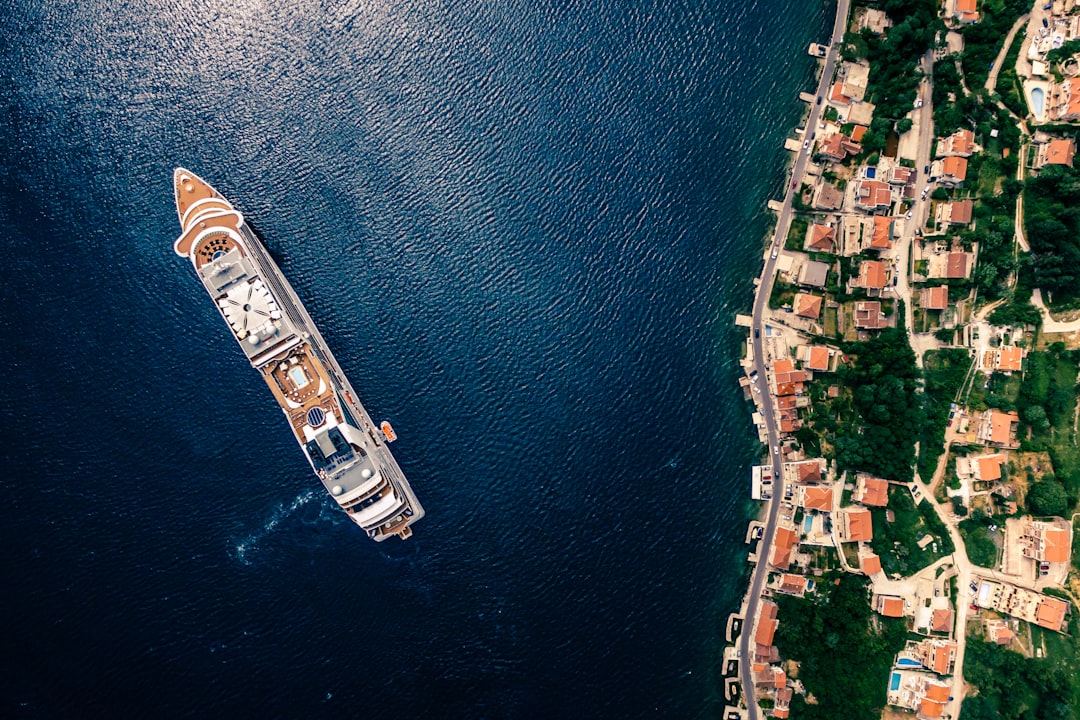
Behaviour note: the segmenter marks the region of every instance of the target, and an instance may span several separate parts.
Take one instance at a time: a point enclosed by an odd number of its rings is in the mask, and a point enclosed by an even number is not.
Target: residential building
[[[865,289],[870,296],[878,296],[887,285],[888,281],[887,273],[888,267],[884,261],[865,260],[860,263],[858,276],[853,283],[855,287]]]
[[[976,148],[974,141],[974,134],[971,130],[965,129],[960,129],[951,135],[945,138],[939,139],[937,150],[937,158],[952,156],[957,156],[966,158],[971,156],[974,152]]]
[[[831,253],[835,252],[836,246],[836,230],[834,226],[822,225],[814,223],[808,229],[806,240],[804,244],[804,249],[808,252],[822,252]]]
[[[862,150],[862,146],[850,138],[838,132],[830,135],[821,140],[818,144],[817,153],[822,156],[835,162],[843,162],[850,155],[858,155]]]
[[[823,297],[805,293],[798,293],[793,300],[793,310],[795,314],[800,317],[810,319],[816,322],[820,317],[823,304]]]
[[[807,358],[805,361],[805,367],[816,372],[827,372],[831,370],[830,365],[831,353],[827,347],[815,345],[807,347]]]
[[[888,481],[883,479],[873,477],[864,473],[859,473],[853,500],[865,506],[884,507],[888,505]]]
[[[805,594],[807,587],[807,578],[801,575],[787,574],[786,573],[781,576],[778,589],[780,592],[801,597]]]
[[[798,284],[806,286],[824,288],[827,282],[830,267],[827,263],[815,261],[804,262],[798,276]]]
[[[806,371],[795,370],[793,362],[789,359],[784,359],[773,362],[772,389],[776,396],[792,395],[801,393],[804,389],[804,383],[809,380],[809,375]]]
[[[943,203],[939,207],[937,219],[940,224],[947,225],[967,226],[971,223],[973,210],[973,201],[969,199],[965,200]]]
[[[867,212],[886,211],[892,206],[892,190],[888,184],[877,180],[865,179],[855,183],[855,191],[856,207]]]
[[[948,286],[935,286],[937,287],[926,288],[921,291],[920,300],[921,307],[925,310],[945,310],[948,306]]]
[[[843,205],[844,193],[835,186],[830,183],[822,181],[818,186],[813,199],[812,204],[815,209],[824,210],[837,210],[841,209]]]
[[[869,249],[880,251],[891,249],[893,244],[895,219],[891,217],[878,215],[874,217],[874,227],[872,236],[869,245]]]
[[[1034,167],[1039,168],[1049,165],[1055,165],[1072,167],[1076,150],[1076,144],[1074,138],[1056,138],[1038,146]]]
[[[874,330],[883,328],[887,326],[885,315],[881,310],[881,303],[877,301],[860,301],[855,303],[855,315],[854,322],[856,329]]]
[[[959,251],[951,251],[943,255],[938,254],[931,257],[929,273],[932,279],[966,279],[970,276],[972,254]]]
[[[902,598],[896,596],[882,595],[875,594],[873,600],[873,607],[876,612],[886,617],[894,617],[898,618],[904,616],[904,602]]]
[[[1062,82],[1053,84],[1048,103],[1048,112],[1050,119],[1068,121],[1080,119],[1080,77],[1071,77]]]
[[[976,436],[978,441],[991,446],[1015,449],[1019,447],[1019,443],[1016,438],[1016,430],[1019,423],[1019,415],[1014,411],[1006,413],[996,409],[990,409],[980,414],[976,427]]]
[[[935,161],[935,168],[937,172],[939,184],[946,186],[957,187],[963,184],[966,179],[967,167],[967,158],[956,156],[949,156],[941,160]]]
[[[937,632],[952,633],[954,619],[952,608],[941,608],[933,610],[930,628],[931,632]]]
[[[1019,539],[1021,554],[1038,562],[1055,563],[1068,563],[1070,558],[1071,542],[1071,527],[1067,521],[1050,522],[1030,520],[1024,525]]]
[[[915,181],[917,174],[915,169],[899,165],[895,165],[886,171],[884,178],[889,184],[898,185],[907,185],[911,184]]]
[[[872,518],[869,510],[863,509],[847,509],[844,513],[841,540],[845,542],[860,542],[872,540],[873,536]]]
[[[989,641],[1001,645],[1009,645],[1016,635],[1013,632],[1005,621],[997,619],[987,620],[986,627],[986,636]]]
[[[881,572],[882,568],[879,555],[871,553],[861,557],[860,565],[862,572],[869,576]]]
[[[809,510],[816,510],[822,512],[829,512],[832,510],[834,495],[833,486],[807,486],[799,488],[799,506]]]
[[[943,676],[951,675],[956,658],[957,644],[954,642],[937,638],[928,638],[915,644],[913,649],[925,668]]]
[[[956,0],[954,15],[955,20],[960,24],[971,24],[980,21],[980,16],[977,7],[977,0]]]
[[[822,483],[825,479],[826,469],[826,461],[822,458],[814,458],[802,461],[785,463],[782,469],[785,482],[794,485],[805,485]]]
[[[1026,349],[1011,345],[1002,345],[997,348],[992,348],[984,352],[981,357],[980,369],[986,372],[1001,372],[1005,374],[1009,374],[1023,370],[1023,362],[1026,356]]]
[[[777,528],[772,549],[772,555],[770,559],[770,564],[774,567],[780,570],[787,570],[790,566],[792,555],[798,539],[797,535],[792,528],[782,526]]]
[[[778,626],[778,605],[765,599],[761,604],[761,608],[755,633],[755,660],[764,663],[779,661],[779,654],[774,645],[775,632]]]
[[[1006,462],[1006,455],[999,453],[995,454],[983,455],[968,459],[971,475],[974,480],[981,482],[993,482],[1001,479],[1001,466]],[[958,457],[958,472],[960,466]]]

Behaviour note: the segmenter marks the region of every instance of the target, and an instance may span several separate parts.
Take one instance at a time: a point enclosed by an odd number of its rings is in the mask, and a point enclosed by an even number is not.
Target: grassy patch
[[[895,522],[887,522],[885,509],[872,509],[873,532],[872,549],[880,556],[884,572],[889,574],[896,573],[907,576],[932,564],[941,558],[953,552],[954,547],[945,528],[928,502],[924,501],[917,507],[908,489],[900,485],[889,485],[889,508],[895,515]],[[919,540],[928,534],[933,535],[933,542],[924,548],[919,547]]]
[[[996,568],[998,563],[998,548],[994,538],[983,520],[968,519],[960,522],[959,529],[963,538],[968,557],[972,563],[987,568]]]
[[[953,348],[927,352],[924,359],[924,406],[926,421],[921,428],[918,473],[923,480],[929,480],[936,468],[938,460],[943,449],[944,435],[951,405],[965,378],[972,361],[966,349]]]

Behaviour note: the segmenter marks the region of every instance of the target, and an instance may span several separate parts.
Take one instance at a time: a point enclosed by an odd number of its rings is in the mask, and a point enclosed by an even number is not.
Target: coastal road
[[[765,262],[753,307],[752,322],[754,365],[759,383],[765,386],[760,395],[762,403],[761,413],[766,424],[775,488],[770,504],[766,526],[759,545],[758,558],[752,577],[739,640],[740,676],[743,697],[748,709],[748,720],[757,720],[759,714],[754,692],[752,631],[759,608],[762,590],[767,574],[768,561],[775,535],[780,508],[784,495],[784,482],[781,472],[780,435],[777,427],[773,399],[769,394],[766,377],[767,361],[763,336],[765,315],[774,282],[778,253],[783,247],[792,218],[792,202],[795,190],[791,185],[787,185],[782,209],[779,213],[769,258]],[[830,44],[816,93],[818,97],[824,97],[830,84],[847,20],[850,0],[839,0]],[[797,154],[792,172],[793,183],[798,187],[810,157],[810,148],[805,145]],[[806,124],[805,138],[809,139],[817,124],[822,105],[815,103],[811,105]]]

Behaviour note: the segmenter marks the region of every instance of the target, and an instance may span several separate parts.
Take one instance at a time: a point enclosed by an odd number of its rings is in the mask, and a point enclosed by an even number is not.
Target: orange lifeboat
[[[390,423],[384,420],[380,423],[380,428],[388,443],[397,440],[397,437],[396,433]]]

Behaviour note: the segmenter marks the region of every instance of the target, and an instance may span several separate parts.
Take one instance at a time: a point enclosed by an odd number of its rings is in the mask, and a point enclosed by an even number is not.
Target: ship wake
[[[261,542],[273,532],[286,519],[296,514],[320,495],[315,489],[299,494],[289,505],[279,504],[270,518],[262,527],[248,535],[234,546],[233,556],[242,563],[249,566],[252,562],[250,556],[258,551]]]

